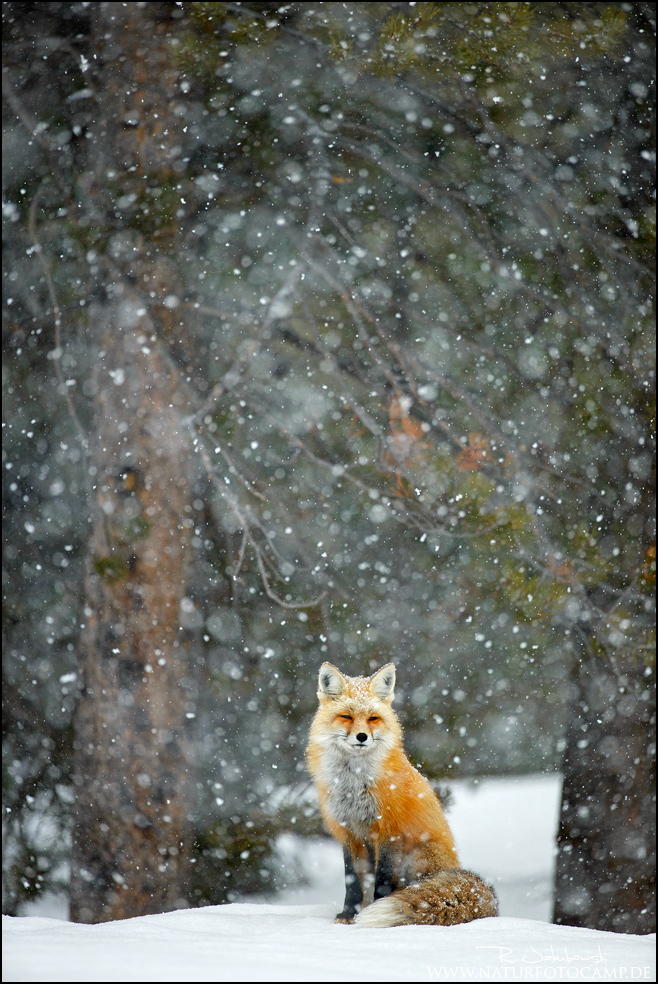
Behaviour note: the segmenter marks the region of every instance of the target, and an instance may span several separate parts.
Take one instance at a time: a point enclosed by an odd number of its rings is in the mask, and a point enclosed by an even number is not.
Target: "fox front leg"
[[[387,845],[382,845],[379,849],[375,874],[374,895],[375,900],[388,896],[398,888],[397,882],[395,859],[395,854],[392,848]]]
[[[347,844],[343,848],[346,893],[343,909],[335,918],[335,922],[348,924],[353,922],[356,914],[363,906],[363,891],[361,881],[357,874],[351,849]]]

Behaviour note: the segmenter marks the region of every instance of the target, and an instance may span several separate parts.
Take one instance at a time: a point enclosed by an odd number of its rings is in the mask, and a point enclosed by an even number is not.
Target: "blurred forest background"
[[[369,673],[390,660],[398,665],[400,713],[412,759],[432,778],[564,770],[555,920],[632,933],[655,929],[653,884],[654,368],[654,3],[3,3],[4,64],[3,551],[3,910],[13,913],[45,891],[71,892],[71,917],[89,922],[223,900],[280,886],[275,840],[282,831],[319,832],[318,818],[306,800],[303,753],[320,663],[327,658],[349,674]]]

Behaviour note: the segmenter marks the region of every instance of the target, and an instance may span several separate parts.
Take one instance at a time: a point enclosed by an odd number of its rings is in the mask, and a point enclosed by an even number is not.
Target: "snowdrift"
[[[482,920],[452,927],[398,927],[381,931],[334,924],[335,905],[293,906],[237,903],[147,916],[93,926],[68,923],[52,919],[3,917],[3,982],[128,982],[315,981],[328,982],[363,981],[600,980],[655,980],[655,937],[628,936],[557,926],[530,920],[506,917]]]

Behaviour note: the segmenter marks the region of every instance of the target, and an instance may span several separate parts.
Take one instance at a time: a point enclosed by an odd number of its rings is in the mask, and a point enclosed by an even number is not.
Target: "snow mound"
[[[364,981],[595,980],[655,980],[655,937],[628,936],[547,924],[532,920],[505,917],[485,919],[452,927],[410,926],[372,930],[333,924],[334,905],[286,905],[237,903],[144,916],[92,926],[68,923],[48,918],[3,916],[3,982],[108,982],[333,981],[360,980]]]

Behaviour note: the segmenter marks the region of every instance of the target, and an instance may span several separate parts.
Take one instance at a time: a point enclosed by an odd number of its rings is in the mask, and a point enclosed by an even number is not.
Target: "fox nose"
[[[358,742],[363,743],[367,742],[368,736],[366,733],[358,733],[356,736]]]

